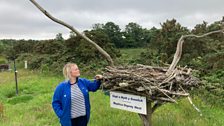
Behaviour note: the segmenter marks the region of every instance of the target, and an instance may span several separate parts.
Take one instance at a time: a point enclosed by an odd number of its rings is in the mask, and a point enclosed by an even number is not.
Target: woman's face
[[[71,68],[71,77],[75,78],[80,76],[80,72],[78,66],[77,65],[73,65]]]

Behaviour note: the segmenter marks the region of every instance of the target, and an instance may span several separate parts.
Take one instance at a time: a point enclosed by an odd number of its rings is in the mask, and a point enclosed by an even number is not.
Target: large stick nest
[[[190,95],[186,92],[190,90],[194,87],[197,87],[199,83],[199,79],[191,75],[191,69],[178,67],[168,76],[166,74],[168,68],[147,66],[145,65],[140,65],[140,64],[135,66],[117,67],[109,67],[105,68],[105,71],[103,75],[105,79],[104,80],[102,86],[103,89],[109,91],[118,91],[125,92],[142,96],[146,96],[148,100],[154,101],[167,102],[176,102],[175,99],[181,96],[186,96]]]

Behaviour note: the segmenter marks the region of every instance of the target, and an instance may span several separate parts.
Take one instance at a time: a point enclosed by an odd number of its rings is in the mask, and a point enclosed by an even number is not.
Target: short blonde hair
[[[71,67],[76,65],[77,67],[77,64],[73,63],[67,63],[63,68],[63,74],[65,78],[65,80],[69,80],[71,77]]]

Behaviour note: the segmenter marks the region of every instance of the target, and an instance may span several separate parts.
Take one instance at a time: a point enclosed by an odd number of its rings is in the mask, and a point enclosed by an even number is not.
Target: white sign
[[[147,115],[145,114],[147,114],[146,105],[146,97],[145,97],[134,95],[127,94],[115,92],[110,92],[110,103],[111,107],[120,109],[129,111],[139,113]]]

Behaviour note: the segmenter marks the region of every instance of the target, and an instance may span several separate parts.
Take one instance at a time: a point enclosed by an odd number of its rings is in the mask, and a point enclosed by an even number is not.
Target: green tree
[[[77,36],[74,37],[69,39],[65,41],[66,50],[65,57],[67,57],[66,60],[71,61],[82,63],[90,64],[96,61],[103,60],[103,58],[97,49],[96,49],[83,39],[81,37]],[[90,31],[84,31],[85,35],[95,42],[106,51],[110,54],[112,58],[118,57],[120,53],[119,52],[115,47],[108,36],[103,29],[98,27],[99,26],[98,24],[96,28],[95,26],[94,29]]]
[[[161,30],[162,45],[161,43],[160,49],[162,53],[166,53],[168,58],[170,58],[165,60],[171,61],[172,58],[171,58],[174,54],[176,50],[176,46],[178,41],[181,36],[181,35],[185,35],[190,33],[188,29],[185,27],[183,27],[174,19],[170,20],[168,20],[162,24],[161,25],[162,29]]]
[[[31,40],[16,40],[18,41],[14,42],[14,45],[13,45],[16,52],[20,54],[25,53],[31,53],[33,50],[33,48],[37,41]]]
[[[103,30],[104,24],[97,23],[93,25],[92,30]]]
[[[18,58],[19,55],[20,54],[15,51],[15,47],[13,46],[11,46],[5,50],[4,54],[8,60],[13,60]]]
[[[161,29],[158,29],[154,27],[150,29],[148,33],[149,37],[148,44],[147,48],[148,47],[147,51],[141,54],[140,61],[151,65],[158,64],[156,65],[161,65],[164,63],[170,63],[172,60],[172,58],[176,50],[176,46],[178,41],[181,36],[181,35],[185,35],[190,33],[190,32],[187,28],[182,26],[174,19],[170,20],[165,20],[167,21],[161,24]]]
[[[69,38],[74,38],[76,35],[73,31],[70,31]]]
[[[3,43],[0,42],[0,54],[1,56],[4,50],[4,46]]]
[[[149,48],[156,50],[160,50],[158,48],[162,43],[161,37],[162,39],[160,32],[161,34],[161,29],[158,29],[154,27],[153,27],[148,31],[148,35],[149,41],[151,43],[148,43],[150,47]]]
[[[33,52],[37,54],[51,54],[62,53],[65,48],[64,49],[64,44],[59,41],[53,40],[44,40],[42,41],[36,42],[35,46],[34,44]]]
[[[102,27],[105,32],[108,36],[111,42],[114,43],[115,46],[119,48],[123,48],[124,47],[124,43],[123,41],[121,29],[120,30],[119,26],[112,22],[108,22],[104,25],[102,26],[104,27]]]
[[[57,41],[64,42],[64,37],[63,39],[62,33],[57,33],[59,34],[56,34],[55,40]]]
[[[147,35],[148,34],[147,30],[142,28],[139,24],[131,22],[131,24],[130,22],[127,26],[126,24],[124,33],[125,41],[125,47],[131,48],[136,47],[145,47],[147,42],[149,39]]]

